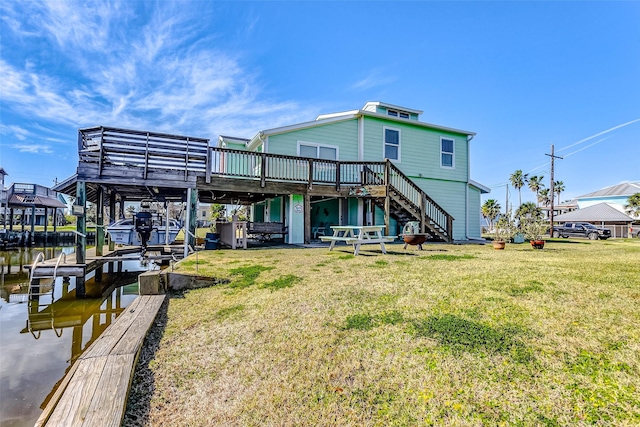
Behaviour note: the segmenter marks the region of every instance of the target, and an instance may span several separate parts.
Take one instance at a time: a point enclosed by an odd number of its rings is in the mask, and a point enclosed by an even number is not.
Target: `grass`
[[[326,249],[284,249],[199,252],[198,273],[222,279],[219,286],[191,291],[170,300],[165,329],[148,368],[155,381],[149,393],[148,425],[285,426],[532,425],[640,425],[640,241],[624,240],[595,241],[549,240],[543,250],[532,250],[529,244],[507,245],[506,251],[496,251],[489,245],[425,245],[425,251],[403,250],[401,245],[388,245],[389,254],[383,256],[375,246],[364,247],[360,256],[353,257],[344,245],[331,252]],[[194,256],[177,265],[177,272],[195,273]]]

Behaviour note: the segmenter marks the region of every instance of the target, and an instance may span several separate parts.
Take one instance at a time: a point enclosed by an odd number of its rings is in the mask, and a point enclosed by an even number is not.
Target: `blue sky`
[[[96,2],[4,0],[0,5],[0,164],[9,174],[7,182],[30,182],[48,185],[73,175],[77,164],[77,128],[100,125],[159,131],[217,139],[218,134],[252,137],[258,130],[313,120],[317,115],[360,108],[368,101],[380,101],[425,111],[421,121],[477,132],[471,144],[471,178],[493,189],[489,196],[504,204],[508,176],[517,169],[544,177],[548,187],[550,144],[565,158],[556,162],[556,179],[565,182],[564,199],[626,181],[640,180],[640,2],[591,1],[523,2],[212,2],[130,1]],[[534,200],[530,192],[523,188],[523,201]]]

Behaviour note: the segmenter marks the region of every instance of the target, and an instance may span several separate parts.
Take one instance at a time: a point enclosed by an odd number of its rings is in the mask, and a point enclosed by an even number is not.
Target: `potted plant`
[[[513,236],[514,232],[514,223],[511,217],[510,212],[506,214],[501,216],[496,223],[495,230],[495,237],[492,243],[495,250],[502,250],[506,247],[506,242],[511,240]]]
[[[533,248],[538,249],[542,249],[546,243],[542,238],[543,233],[546,231],[547,225],[543,219],[541,210],[536,206],[527,207],[523,204],[519,210],[520,211],[519,219],[520,229],[524,232],[525,236],[530,242]]]

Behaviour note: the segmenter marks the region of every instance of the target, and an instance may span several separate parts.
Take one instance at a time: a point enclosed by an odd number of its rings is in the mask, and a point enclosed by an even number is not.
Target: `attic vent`
[[[405,118],[407,119],[411,117],[410,116],[409,113],[401,111],[394,110],[388,109],[387,112],[388,115],[396,117]]]

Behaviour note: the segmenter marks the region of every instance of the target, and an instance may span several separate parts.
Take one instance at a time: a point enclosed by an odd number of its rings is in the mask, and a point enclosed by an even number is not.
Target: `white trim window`
[[[326,160],[338,160],[339,156],[339,151],[337,146],[326,145],[315,143],[302,141],[298,141],[298,156]]]
[[[408,119],[410,118],[410,117],[409,113],[402,111],[400,111],[388,109],[387,111],[387,115],[397,117]]]
[[[400,129],[393,128],[387,127],[383,127],[383,158],[391,160],[400,161],[401,133]]]
[[[455,168],[455,140],[452,138],[444,137],[440,137],[441,149],[441,168]]]
[[[314,182],[320,182],[329,183],[336,182],[337,176],[337,165],[332,162],[338,160],[338,147],[302,141],[298,141],[298,156],[317,159],[320,161],[314,162],[313,171],[313,178]],[[322,162],[322,160],[326,160],[329,162]]]

